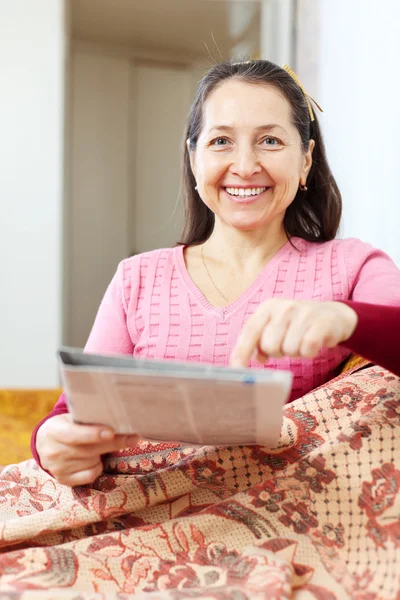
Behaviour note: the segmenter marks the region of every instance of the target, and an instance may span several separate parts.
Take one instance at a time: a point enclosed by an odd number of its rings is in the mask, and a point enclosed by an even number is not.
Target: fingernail
[[[135,435],[131,435],[126,438],[126,440],[127,446],[131,446],[136,445],[137,441],[137,436]]]
[[[100,437],[105,440],[109,440],[113,439],[114,436],[112,431],[108,430],[102,430],[100,434]]]

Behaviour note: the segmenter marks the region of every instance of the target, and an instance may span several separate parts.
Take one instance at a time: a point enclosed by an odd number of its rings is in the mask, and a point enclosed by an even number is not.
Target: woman
[[[186,208],[186,224],[181,245],[136,256],[121,263],[104,297],[86,347],[87,352],[127,354],[143,357],[188,360],[227,365],[241,329],[255,309],[268,298],[297,300],[342,301],[351,300],[390,305],[400,304],[400,272],[385,254],[358,240],[335,240],[341,216],[341,196],[327,162],[320,130],[309,100],[298,80],[285,70],[267,61],[216,65],[201,81],[189,116],[184,154],[184,188]],[[33,434],[33,452],[39,463],[62,483],[76,486],[91,482],[102,473],[101,455],[135,443],[136,438],[128,439],[102,427],[85,427],[71,423],[63,396],[54,410]],[[294,375],[292,400],[329,380],[349,353],[344,347],[321,350],[311,361],[288,357],[268,362],[268,367],[290,369]],[[343,310],[336,310],[335,322],[343,319]],[[250,362],[250,367],[263,367],[254,357]]]

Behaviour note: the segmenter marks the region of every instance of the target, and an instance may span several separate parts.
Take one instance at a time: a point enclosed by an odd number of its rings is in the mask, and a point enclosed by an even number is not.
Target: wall
[[[81,52],[73,52],[71,68],[70,163],[70,181],[68,203],[68,229],[66,239],[66,248],[68,268],[65,309],[66,316],[65,343],[83,347],[106,286],[113,274],[119,261],[129,254],[128,230],[129,184],[130,157],[129,152],[129,111],[131,76],[129,60]]]
[[[179,240],[183,222],[183,213],[180,192],[180,161],[182,150],[185,120],[191,100],[190,77],[188,70],[159,65],[139,64],[135,69],[136,108],[135,139],[135,160],[131,230],[131,248],[137,252],[151,250],[158,247],[174,245]]]
[[[77,41],[73,43],[71,76],[70,151],[70,181],[68,203],[66,248],[68,277],[65,292],[66,322],[64,340],[66,344],[80,347],[84,346],[101,299],[119,261],[131,254],[174,244],[179,240],[183,218],[182,202],[180,196],[180,167],[183,130],[195,83],[202,73],[201,65],[179,60],[173,55],[168,56],[152,51],[150,57],[131,48]]]
[[[0,0],[0,94],[1,100],[0,123],[0,214],[2,229],[0,240],[0,336],[0,387],[49,387],[59,384],[55,354],[61,339],[61,272],[63,189],[63,112],[65,53],[66,49],[64,4],[62,0]]]
[[[260,42],[260,52],[261,58],[271,61],[279,65],[288,64],[293,66],[293,41],[294,0],[261,0],[261,14],[260,27],[261,31]]]
[[[383,249],[400,265],[400,246],[398,227],[400,221],[398,171],[400,124],[398,102],[400,83],[397,73],[400,42],[398,27],[400,20],[400,5],[397,0],[386,0],[382,3],[375,0],[300,0],[304,10],[303,19],[310,22],[309,34],[318,14],[318,46],[308,43],[308,52],[315,51],[315,59],[300,55],[300,74],[311,95],[315,96],[325,111],[321,118],[330,163],[343,195],[344,207],[341,235],[358,237]]]

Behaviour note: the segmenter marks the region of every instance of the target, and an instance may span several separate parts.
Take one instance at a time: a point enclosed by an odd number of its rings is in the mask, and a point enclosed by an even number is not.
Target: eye
[[[272,149],[274,149],[278,148],[282,146],[282,141],[278,138],[270,136],[268,136],[262,140],[261,144],[268,147]]]
[[[216,147],[223,147],[228,145],[229,144],[229,140],[227,138],[221,137],[217,137],[219,138],[216,138],[210,142],[210,145]]]

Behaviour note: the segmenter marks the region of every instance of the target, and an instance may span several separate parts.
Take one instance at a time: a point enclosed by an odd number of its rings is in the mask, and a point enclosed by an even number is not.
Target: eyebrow
[[[270,124],[266,125],[262,125],[255,128],[257,132],[268,131],[270,131],[276,129],[280,129],[286,133],[286,131],[281,125],[275,124]],[[235,128],[231,126],[227,125],[216,125],[209,130],[209,134],[210,133],[215,130],[222,131],[230,132],[234,131]]]

